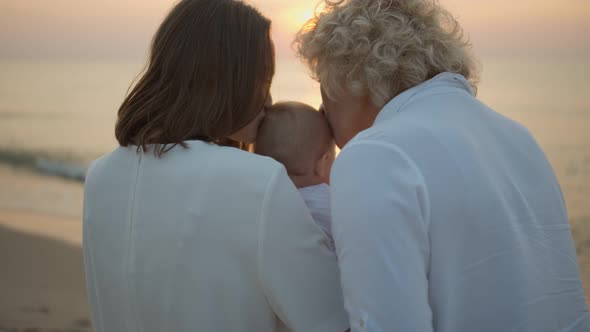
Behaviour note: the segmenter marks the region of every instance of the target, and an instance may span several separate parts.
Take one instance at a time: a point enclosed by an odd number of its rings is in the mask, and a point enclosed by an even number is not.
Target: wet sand
[[[90,331],[90,325],[84,279],[82,250],[80,246],[47,236],[25,233],[0,225],[0,295],[0,331],[21,331],[81,332]],[[17,222],[19,215],[15,213],[5,214],[0,211],[0,219],[3,224]],[[37,221],[45,223],[54,221],[42,216],[37,216]],[[23,215],[21,220],[30,220],[32,215]],[[68,233],[69,229],[64,229],[64,234]]]

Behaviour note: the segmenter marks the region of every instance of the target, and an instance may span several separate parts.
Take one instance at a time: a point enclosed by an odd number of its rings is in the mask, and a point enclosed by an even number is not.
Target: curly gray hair
[[[321,82],[329,98],[336,99],[344,93],[351,93],[357,96],[368,96],[375,107],[381,108],[395,96],[443,72],[451,72],[463,75],[475,89],[478,81],[477,64],[471,53],[471,44],[464,36],[463,31],[456,19],[435,0],[344,0],[335,2],[326,0],[323,7],[298,33],[295,42],[299,57],[310,66],[313,78]]]

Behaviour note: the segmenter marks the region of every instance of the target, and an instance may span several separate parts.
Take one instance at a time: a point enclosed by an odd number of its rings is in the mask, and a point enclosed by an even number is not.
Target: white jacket
[[[544,154],[526,129],[478,102],[468,82],[460,75],[445,73],[395,97],[380,113],[373,126],[355,137],[341,152],[334,165],[331,176],[333,231],[342,277],[345,301],[353,331],[387,332],[392,331],[482,332],[517,331],[543,332],[590,331],[590,323],[565,206],[558,182]]]
[[[324,245],[326,238],[313,221],[302,199],[281,165],[270,159],[230,148],[195,141],[187,142],[189,149],[176,147],[159,159],[150,154],[137,153],[135,147],[119,148],[94,163],[87,176],[84,204],[84,253],[88,292],[95,332],[169,332],[197,331],[212,332],[251,331],[274,332],[287,327],[294,331],[343,331],[348,328],[348,320],[344,312],[336,258]]]

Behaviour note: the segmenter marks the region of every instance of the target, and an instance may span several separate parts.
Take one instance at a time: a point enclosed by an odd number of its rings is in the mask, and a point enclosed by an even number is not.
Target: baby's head
[[[290,177],[298,188],[325,183],[329,183],[329,173],[335,157],[335,143],[328,123],[323,114],[306,104],[295,102],[281,102],[273,105],[260,126],[255,147],[255,153],[273,158],[284,165]]]

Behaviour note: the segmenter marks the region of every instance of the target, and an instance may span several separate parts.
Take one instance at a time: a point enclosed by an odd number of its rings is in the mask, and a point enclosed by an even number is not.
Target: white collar
[[[433,78],[405,91],[392,99],[389,103],[387,103],[379,113],[374,123],[380,122],[390,118],[398,112],[402,111],[403,107],[411,100],[418,96],[422,96],[430,94],[443,92],[446,90],[454,91],[458,90],[462,90],[475,97],[475,92],[469,82],[468,82],[463,75],[446,72],[438,75]]]

